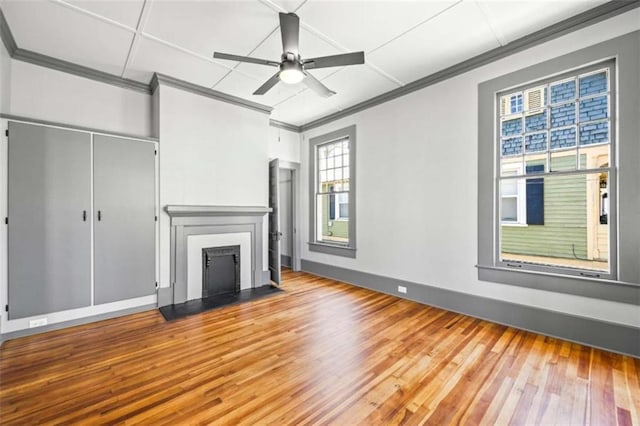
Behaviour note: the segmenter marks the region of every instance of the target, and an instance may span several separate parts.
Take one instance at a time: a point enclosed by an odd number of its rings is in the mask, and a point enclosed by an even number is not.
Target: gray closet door
[[[94,303],[99,304],[154,294],[155,290],[155,146],[149,143],[108,136],[94,135]]]
[[[91,305],[91,225],[90,134],[14,122],[9,122],[8,175],[8,285],[9,318],[14,319],[87,306]]]

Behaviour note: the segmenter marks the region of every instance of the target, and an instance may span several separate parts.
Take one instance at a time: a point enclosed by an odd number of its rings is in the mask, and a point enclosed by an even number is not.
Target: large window
[[[547,269],[561,268],[563,273],[600,276],[610,276],[612,262],[610,251],[612,233],[608,215],[613,197],[609,198],[609,188],[615,172],[612,144],[612,123],[615,117],[611,96],[612,78],[611,65],[600,64],[497,94],[497,121],[499,125],[496,137],[496,145],[499,156],[496,172],[497,191],[499,195],[498,258],[503,264],[520,268]]]
[[[478,280],[626,303],[640,304],[640,227],[637,222],[640,209],[640,143],[640,102],[638,32],[608,40],[483,82],[478,85]],[[522,94],[522,110],[518,112],[517,99]],[[515,109],[511,106],[515,96]]]
[[[355,253],[354,189],[353,185],[355,145],[355,126],[310,139],[310,163],[312,167],[310,175],[311,198],[310,209],[311,213],[310,222],[310,249],[327,253],[353,257]]]

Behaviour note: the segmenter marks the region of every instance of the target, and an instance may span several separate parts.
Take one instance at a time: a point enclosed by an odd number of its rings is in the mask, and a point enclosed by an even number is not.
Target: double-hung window
[[[637,222],[640,209],[640,145],[637,138],[640,133],[640,84],[640,55],[637,32],[611,39],[480,83],[478,90],[478,280],[626,303],[640,303],[640,227]],[[516,108],[522,95],[522,110]]]
[[[316,137],[310,140],[310,186],[311,190],[310,205],[310,250],[351,257],[355,257],[355,194],[354,189],[355,141],[355,125],[329,134]]]
[[[615,200],[609,192],[615,178],[612,123],[615,119],[615,111],[612,99],[612,63],[607,62],[497,93],[496,119],[498,130],[495,140],[497,155],[496,174],[496,190],[500,195],[498,202],[498,258],[501,265],[513,267],[589,275],[609,276],[612,269],[611,247],[612,243],[612,232],[608,214]],[[523,99],[522,108],[513,108],[514,99]]]

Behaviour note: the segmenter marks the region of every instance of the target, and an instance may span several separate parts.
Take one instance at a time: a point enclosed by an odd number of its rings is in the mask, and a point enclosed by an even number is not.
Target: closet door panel
[[[155,294],[155,152],[155,144],[114,137],[94,135],[94,280],[95,304],[100,304]]]
[[[9,318],[13,319],[83,307],[91,305],[91,212],[91,151],[90,135],[85,133],[9,121],[8,178],[8,282]]]

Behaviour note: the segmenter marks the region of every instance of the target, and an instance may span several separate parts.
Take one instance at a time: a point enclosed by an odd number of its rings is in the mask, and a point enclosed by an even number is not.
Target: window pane
[[[326,147],[322,146],[318,149],[319,154],[319,158],[322,159],[326,158],[327,153],[326,151]]]
[[[336,156],[334,160],[335,167],[342,167],[343,163],[343,157],[341,156]]]
[[[325,194],[316,196],[316,227],[315,229],[317,241],[336,244],[343,244],[347,245],[349,241],[349,220],[336,220],[336,218],[341,216],[339,204],[337,198],[339,194]],[[348,202],[347,204],[346,211],[348,214]]]
[[[609,160],[610,144],[601,144],[599,145],[589,145],[580,147],[579,152],[581,157],[580,168],[583,169],[595,169],[609,166]]]
[[[343,179],[342,170],[343,172],[342,168],[337,168],[339,169],[335,169],[335,180],[341,180]]]
[[[600,143],[604,143],[609,141],[609,123],[605,121],[606,122],[591,123],[584,125],[580,125],[580,145],[586,145]]]
[[[501,151],[503,156],[517,155],[522,153],[522,137],[513,137],[515,138],[502,139],[502,147]]]
[[[543,133],[538,133],[530,135],[525,136],[525,148],[526,152],[532,152],[547,151],[547,132]]]
[[[526,116],[525,119],[525,128],[526,132],[531,132],[543,130],[547,128],[547,119],[546,110],[543,112],[538,114]]]
[[[327,181],[334,181],[335,179],[335,173],[334,169],[331,169],[327,171]]]
[[[592,95],[600,93],[606,93],[608,89],[607,84],[607,71],[597,73],[586,76],[580,78],[579,87],[580,85],[580,97]]]
[[[579,101],[579,106],[580,114],[579,112],[580,121],[581,123],[608,118],[608,96],[601,96]]]
[[[562,129],[550,131],[551,139],[551,149],[560,149],[565,148],[572,147],[576,146],[576,131],[575,127],[570,127]]]
[[[342,154],[342,149],[343,143],[341,142],[339,142],[334,144],[335,148],[334,151],[334,155],[337,156],[341,156]]]
[[[522,133],[522,119],[518,118],[516,119],[506,120],[501,123],[502,132],[502,136],[507,136],[518,135]]]
[[[609,271],[608,182],[607,172],[575,175],[527,178],[523,196],[525,216],[520,222],[528,226],[512,226],[502,223],[501,228],[500,244],[501,260],[506,261],[602,271]],[[513,216],[513,201],[503,200],[502,217]]]
[[[553,152],[551,156],[550,169],[552,171],[569,171],[576,170],[577,167],[575,150],[571,150],[567,151],[563,151]]]
[[[327,172],[325,171],[320,171],[319,178],[320,176],[320,182],[322,183],[327,181]]]
[[[575,115],[576,109],[576,104],[574,103],[567,104],[551,107],[551,128],[562,127],[572,125],[576,123]]]
[[[551,85],[551,103],[553,104],[575,99],[576,95],[576,87],[575,80],[571,80]]]
[[[327,160],[327,168],[329,168],[330,169],[335,167],[335,164],[334,157],[329,157]]]
[[[516,175],[523,174],[522,170],[523,170],[523,156],[515,156],[513,157],[505,157],[501,159],[501,176],[511,176]]]

